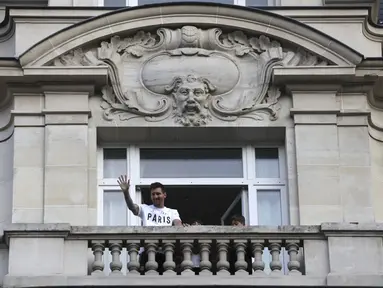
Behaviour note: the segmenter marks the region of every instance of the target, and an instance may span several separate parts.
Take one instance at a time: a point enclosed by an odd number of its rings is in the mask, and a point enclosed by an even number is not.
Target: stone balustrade
[[[277,240],[259,239],[253,236],[252,238],[232,241],[219,237],[209,240],[177,240],[177,234],[174,239],[168,240],[155,239],[151,240],[125,240],[91,241],[90,247],[94,256],[91,266],[91,275],[102,274],[107,266],[111,269],[105,274],[124,274],[129,273],[133,275],[221,275],[256,275],[260,276],[268,274],[279,275],[287,274],[304,275],[300,260],[303,255],[298,255],[303,249],[303,241],[297,239]],[[127,271],[122,271],[122,256],[125,247],[128,256]],[[110,261],[104,261],[107,252],[110,257]],[[287,269],[284,274],[282,267]],[[144,261],[140,261],[140,257],[144,258]],[[288,263],[284,267],[284,262]]]
[[[254,286],[273,285],[312,286],[368,284],[372,286],[383,283],[383,225],[333,224],[328,223],[316,226],[240,227],[206,226],[178,227],[104,227],[72,226],[65,224],[13,224],[5,229],[3,240],[9,251],[8,273],[4,278],[4,287],[60,286],[123,286],[226,285]]]

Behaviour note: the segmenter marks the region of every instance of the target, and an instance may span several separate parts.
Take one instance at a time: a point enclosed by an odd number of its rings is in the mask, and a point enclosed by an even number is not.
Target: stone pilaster
[[[14,119],[14,143],[13,148],[14,152],[13,163],[13,186],[12,223],[43,223],[44,204],[44,139],[45,135],[44,126],[44,119],[42,112],[44,103],[42,94],[37,91],[33,92],[34,89],[25,87],[22,89],[17,88],[17,90],[10,89],[10,93],[12,93],[14,98],[14,109],[12,112]]]
[[[293,98],[293,107],[291,111],[295,125],[295,136],[297,165],[300,224],[318,224],[324,222],[366,222],[373,220],[370,190],[370,158],[368,144],[369,139],[367,127],[367,97],[362,93],[346,93],[339,86],[327,86],[323,85],[318,87],[301,85],[290,87]]]
[[[12,204],[13,168],[13,145],[14,139],[13,135],[14,129],[11,115],[12,103],[10,95],[2,88],[2,95],[0,95],[0,170],[0,234],[1,234],[4,226],[12,222]],[[1,280],[1,265],[0,263],[0,282]],[[0,260],[1,258],[1,251],[0,253]]]
[[[73,225],[88,225],[88,184],[89,178],[88,169],[89,157],[88,153],[89,135],[88,126],[89,110],[88,101],[90,92],[88,87],[57,87],[53,86],[51,87],[43,87],[45,99],[45,107],[44,111],[45,117],[45,164],[44,168],[45,176],[44,186],[45,190],[44,197],[44,223],[69,223]]]
[[[339,189],[339,161],[338,134],[336,122],[337,114],[339,110],[336,95],[338,87],[330,87],[318,91],[319,87],[294,86],[290,88],[293,99],[293,106],[291,113],[294,119],[295,127],[295,138],[296,148],[299,206],[300,224],[314,224],[324,222],[337,222],[342,221],[342,216],[341,197]]]
[[[370,138],[368,130],[368,117],[370,113],[367,99],[368,87],[359,87],[347,88],[342,90],[338,94],[338,98],[340,105],[340,113],[337,120],[339,143],[339,168],[340,188],[342,200],[343,218],[343,222],[374,222],[374,217],[371,178],[372,177],[371,164]]]

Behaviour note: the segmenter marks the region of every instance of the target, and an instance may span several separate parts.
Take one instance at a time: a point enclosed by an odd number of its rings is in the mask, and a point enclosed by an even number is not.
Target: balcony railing
[[[252,275],[264,276],[271,275],[275,276],[290,275],[304,275],[304,267],[301,263],[305,238],[315,237],[319,240],[318,227],[281,227],[277,229],[264,227],[258,227],[256,233],[253,228],[203,227],[199,226],[187,228],[135,228],[135,234],[129,233],[128,228],[123,228],[127,233],[118,233],[118,240],[111,240],[117,237],[104,234],[110,230],[121,231],[120,228],[111,228],[99,227],[97,233],[104,236],[100,239],[83,235],[82,229],[77,227],[72,230],[73,234],[82,234],[82,239],[89,239],[89,247],[92,251],[94,256],[91,266],[91,275],[97,275],[101,274],[118,275],[126,274],[133,275],[201,275],[205,276]],[[127,266],[123,267],[121,254],[124,254],[126,249]]]
[[[72,286],[165,286],[184,285],[188,286],[203,285],[239,285],[243,286],[266,285],[321,286],[342,284],[345,276],[354,279],[351,284],[357,283],[364,284],[358,280],[368,276],[370,286],[383,279],[382,227],[376,224],[370,226],[331,224],[323,224],[319,226],[241,227],[206,226],[176,227],[82,227],[63,224],[13,224],[5,230],[4,239],[9,249],[9,272],[4,281],[4,287],[53,286],[57,285]],[[375,245],[376,251],[370,250],[362,255],[371,262],[369,270],[358,262],[365,261],[359,257],[360,239],[366,244]],[[341,246],[348,242],[346,250]],[[356,273],[362,277],[355,280]],[[342,255],[342,251],[349,254]]]

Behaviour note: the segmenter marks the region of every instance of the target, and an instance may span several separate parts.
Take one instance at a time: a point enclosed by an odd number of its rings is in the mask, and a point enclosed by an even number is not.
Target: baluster
[[[173,258],[174,256],[175,245],[173,243],[175,242],[173,242],[168,241],[163,244],[165,256],[165,262],[163,263],[164,275],[174,275],[176,274],[175,269],[176,265]]]
[[[262,240],[253,240],[251,241],[252,245],[252,250],[254,258],[254,262],[252,263],[252,267],[255,272],[255,274],[264,274],[265,263],[263,262],[262,257],[263,252],[264,248],[264,244],[263,246],[264,241]]]
[[[272,260],[270,263],[270,268],[272,272],[270,273],[275,274],[281,274],[282,264],[280,260],[280,255],[281,245],[282,241],[278,240],[272,240],[274,241],[270,241],[270,243],[269,248],[272,259]]]
[[[94,261],[92,264],[92,271],[91,275],[97,275],[102,274],[104,269],[103,256],[103,252],[105,249],[104,244],[99,242],[93,242],[92,240],[92,249],[94,256]]]
[[[129,261],[127,265],[128,271],[129,269],[129,273],[136,274],[140,274],[139,270],[140,268],[140,264],[138,260],[139,245],[140,241],[129,241],[127,248],[129,256]]]
[[[302,274],[299,269],[300,269],[300,262],[298,261],[299,241],[300,240],[289,240],[286,246],[289,256],[289,260],[288,264],[289,274],[291,274],[302,275]]]
[[[183,254],[183,260],[181,264],[181,271],[182,269],[181,275],[185,275],[187,276],[194,275],[194,273],[192,269],[193,267],[193,263],[191,260],[192,249],[193,247],[192,240],[184,240],[180,242],[182,243],[181,247]]]
[[[146,273],[144,274],[151,274],[156,275],[160,274],[157,272],[158,267],[158,263],[157,263],[155,258],[157,250],[157,245],[154,243],[147,243],[145,249],[146,251],[148,256],[148,260],[146,264],[145,265]]]
[[[228,245],[229,241],[227,240],[220,240],[217,244],[218,248],[219,260],[217,263],[217,275],[230,275],[229,268],[230,268],[230,264],[227,260],[227,255],[229,246]]]
[[[121,268],[122,270],[122,263],[120,259],[121,251],[122,250],[121,241],[111,241],[109,247],[110,252],[112,256],[112,260],[110,264],[111,274],[116,275],[122,275]]]
[[[213,241],[209,240],[202,240],[204,241],[200,241],[200,253],[201,257],[200,266],[200,270],[201,270],[199,274],[202,275],[212,275],[211,269],[212,265],[211,261],[209,260],[210,256],[210,251],[211,245],[209,244]]]
[[[246,273],[247,275],[248,271],[247,273],[248,264],[245,259],[247,245],[246,244],[246,240],[235,240],[234,243],[235,243],[234,248],[235,246],[237,256],[237,260],[235,263],[235,275],[242,275]]]

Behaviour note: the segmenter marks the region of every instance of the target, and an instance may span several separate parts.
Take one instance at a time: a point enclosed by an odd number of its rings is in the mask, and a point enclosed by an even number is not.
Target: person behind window
[[[246,226],[245,223],[245,217],[241,215],[234,215],[233,217],[232,215],[231,221],[231,225],[234,226]]]
[[[144,226],[182,226],[182,222],[178,212],[176,209],[172,209],[165,207],[164,203],[167,196],[164,185],[158,182],[152,183],[149,188],[151,195],[152,205],[143,204],[139,205],[135,204],[132,199],[129,192],[130,180],[126,178],[128,177],[121,175],[117,181],[124,195],[128,209],[136,216],[140,217]],[[158,251],[156,254],[156,261],[158,264],[160,274],[161,273],[165,259],[164,251]],[[143,248],[141,248],[139,254],[140,263],[143,268],[148,259],[148,257]]]

